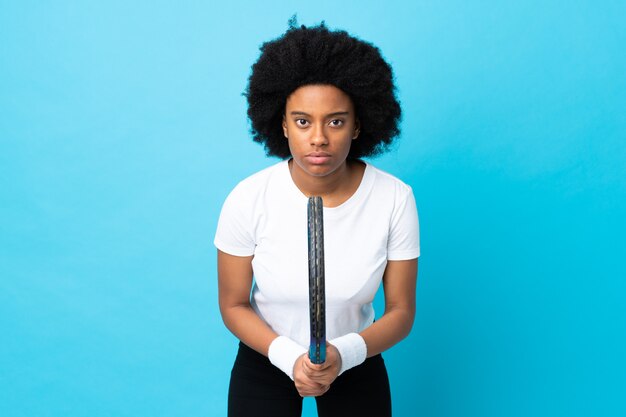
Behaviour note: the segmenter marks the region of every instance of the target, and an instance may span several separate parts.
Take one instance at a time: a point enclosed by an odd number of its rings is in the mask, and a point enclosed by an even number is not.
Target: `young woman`
[[[411,187],[359,158],[381,154],[399,133],[400,106],[395,96],[392,71],[377,48],[342,31],[331,31],[324,25],[298,28],[293,22],[284,35],[261,46],[261,56],[253,66],[246,93],[254,140],[264,144],[267,154],[284,160],[241,181],[224,201],[214,242],[218,250],[219,304],[224,323],[241,342],[231,376],[229,392],[229,416],[301,416],[302,397],[315,396],[320,416],[368,415],[391,416],[391,401],[387,372],[380,353],[402,340],[410,331],[414,319],[417,264],[420,249],[417,211]],[[327,358],[322,365],[313,364],[306,354],[309,338],[307,196],[322,196],[324,221]],[[382,281],[386,311],[375,322],[372,301]]]

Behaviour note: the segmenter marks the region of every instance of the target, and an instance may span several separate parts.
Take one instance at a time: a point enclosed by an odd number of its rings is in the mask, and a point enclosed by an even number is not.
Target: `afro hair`
[[[401,110],[396,94],[391,66],[383,59],[378,48],[341,30],[331,31],[322,23],[314,27],[297,26],[295,16],[290,21],[289,29],[277,39],[265,43],[260,47],[261,55],[253,66],[245,93],[248,103],[248,116],[251,122],[251,133],[255,141],[264,145],[267,155],[285,159],[291,155],[282,130],[282,120],[287,99],[292,92],[303,85],[332,85],[344,91],[352,100],[360,126],[359,139],[352,143],[348,158],[358,158],[378,155],[385,151],[399,133]]]

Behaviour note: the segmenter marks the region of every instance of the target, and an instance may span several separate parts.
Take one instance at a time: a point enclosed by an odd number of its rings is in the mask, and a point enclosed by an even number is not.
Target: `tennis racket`
[[[309,357],[312,363],[319,364],[325,362],[326,356],[326,337],[325,332],[326,328],[325,317],[325,287],[324,256],[323,221],[323,203],[321,197],[310,197],[308,201],[308,241],[309,285],[310,329],[310,338]]]

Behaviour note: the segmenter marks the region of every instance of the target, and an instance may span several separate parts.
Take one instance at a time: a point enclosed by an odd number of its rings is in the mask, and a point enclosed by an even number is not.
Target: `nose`
[[[328,142],[323,124],[318,123],[314,125],[314,127],[312,130],[310,139],[311,145],[316,146],[323,146],[329,143]]]

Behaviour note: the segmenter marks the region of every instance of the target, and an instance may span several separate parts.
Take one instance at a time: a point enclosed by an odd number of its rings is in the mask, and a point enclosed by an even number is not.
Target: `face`
[[[312,176],[324,176],[332,174],[345,165],[352,141],[358,137],[359,129],[352,101],[348,95],[338,88],[330,85],[307,85],[297,89],[288,97],[282,124],[285,137],[289,144],[290,151],[295,163],[293,168],[297,168]]]

